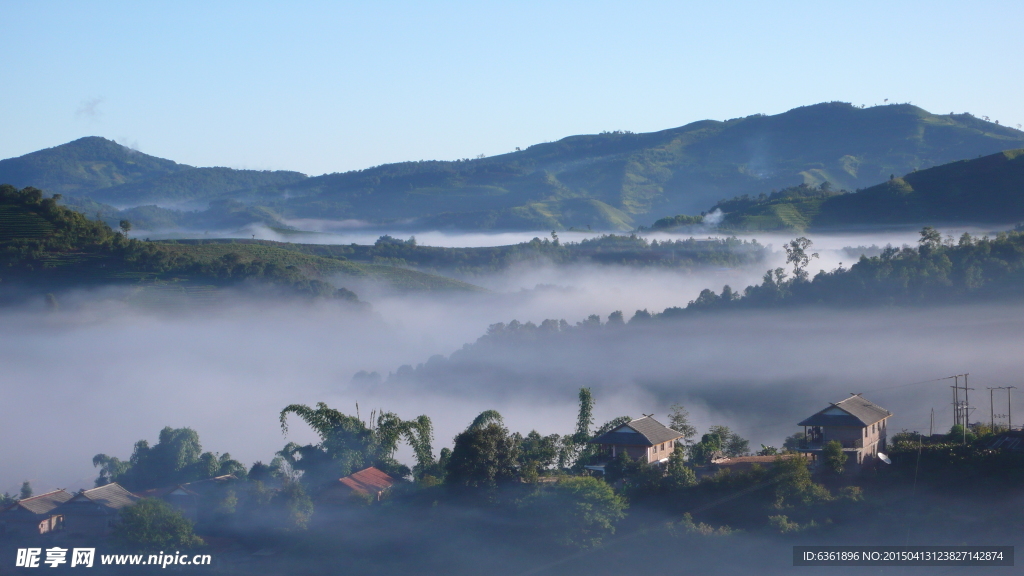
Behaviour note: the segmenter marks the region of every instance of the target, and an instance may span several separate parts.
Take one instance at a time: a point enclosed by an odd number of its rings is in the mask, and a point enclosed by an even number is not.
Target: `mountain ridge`
[[[415,228],[511,229],[586,228],[627,231],[665,214],[697,212],[722,199],[800,184],[816,186],[828,181],[834,188],[856,189],[872,186],[893,175],[1024,146],[1024,132],[963,114],[937,115],[907,103],[864,108],[837,101],[805,106],[772,116],[757,114],[723,121],[703,120],[665,130],[638,134],[620,131],[571,136],[506,154],[470,160],[402,162],[312,177],[292,172],[245,173],[215,168],[197,168],[119,150],[109,168],[89,171],[89,161],[52,161],[69,180],[63,183],[54,174],[28,182],[22,168],[31,155],[0,161],[0,183],[15,178],[16,185],[30,185],[99,202],[123,206],[176,203],[194,208],[213,201],[242,201],[283,218],[353,219],[375,224]],[[152,174],[131,172],[144,159]],[[189,220],[175,215],[163,221]]]

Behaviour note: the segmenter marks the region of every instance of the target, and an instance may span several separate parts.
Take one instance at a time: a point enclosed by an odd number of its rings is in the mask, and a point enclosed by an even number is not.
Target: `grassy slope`
[[[483,291],[480,287],[447,277],[391,266],[347,261],[340,254],[323,256],[309,253],[303,245],[265,241],[235,240],[184,240],[175,242],[162,242],[152,243],[171,253],[189,256],[200,262],[209,263],[223,258],[229,254],[238,254],[242,262],[257,260],[276,263],[282,267],[295,266],[308,276],[322,278],[338,275],[355,279],[382,282],[397,290],[410,291]]]
[[[734,231],[759,231],[823,229],[840,226],[946,224],[1011,224],[1024,221],[1024,149],[1016,149],[970,160],[963,160],[909,173],[901,178],[895,178],[852,194],[835,195],[827,198],[789,198],[771,199],[726,214],[722,228]]]

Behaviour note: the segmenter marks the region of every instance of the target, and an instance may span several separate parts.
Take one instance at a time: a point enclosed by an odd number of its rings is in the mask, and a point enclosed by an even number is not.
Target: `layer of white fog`
[[[429,414],[436,428],[435,451],[445,445],[483,409],[498,409],[512,430],[565,434],[574,427],[577,387],[588,384],[595,391],[597,424],[621,414],[665,416],[672,402],[685,403],[700,431],[714,424],[727,424],[752,442],[779,445],[802,418],[856,391],[896,413],[890,428],[927,430],[930,409],[935,408],[937,429],[949,429],[951,393],[947,382],[900,386],[969,371],[973,388],[1018,384],[1018,357],[1024,343],[1024,307],[986,306],[845,311],[812,310],[702,316],[635,332],[634,336],[551,350],[528,357],[513,354],[488,357],[481,369],[491,374],[475,383],[418,381],[372,386],[351,381],[360,369],[387,375],[406,363],[414,366],[437,354],[447,356],[485,333],[491,323],[565,318],[571,325],[587,316],[622,310],[628,320],[635,310],[683,306],[704,288],[743,287],[757,281],[767,268],[783,264],[780,253],[772,261],[749,269],[690,272],[616,267],[526,267],[475,280],[491,292],[478,295],[383,295],[362,289],[359,296],[372,304],[373,312],[364,314],[337,303],[251,299],[243,294],[215,306],[189,310],[149,308],[125,303],[121,290],[101,290],[60,295],[60,310],[53,313],[40,304],[0,310],[0,384],[5,410],[0,422],[0,491],[15,492],[23,480],[30,480],[37,493],[56,487],[75,489],[93,484],[92,455],[104,453],[127,459],[136,440],[154,441],[163,426],[197,429],[205,450],[229,453],[246,464],[269,460],[287,441],[314,442],[314,433],[296,421],[286,439],[279,430],[278,413],[286,404],[320,402],[353,414],[357,401],[364,419],[374,407],[394,411],[406,418]],[[912,243],[914,234],[903,237],[814,238],[821,257],[814,266],[829,268],[856,260],[841,247]],[[988,419],[988,394],[971,395],[976,420]],[[763,240],[778,247],[788,238]]]
[[[480,247],[501,246],[527,242],[535,238],[550,238],[551,230],[521,231],[484,231],[474,232],[447,230],[411,230],[407,227],[383,227],[353,220],[333,220],[299,219],[285,222],[294,230],[273,228],[260,224],[252,224],[241,228],[205,231],[187,230],[133,230],[133,237],[157,239],[216,238],[254,239],[309,244],[372,244],[383,234],[402,239],[415,237],[418,245],[444,247]],[[910,226],[903,231],[876,232],[869,230],[824,234],[802,234],[813,239],[819,247],[834,249],[857,246],[914,244],[919,236],[916,228]],[[696,227],[682,232],[641,232],[641,236],[650,240],[673,240],[690,238],[729,237],[713,228]],[[557,231],[561,242],[576,242],[605,234],[631,234],[623,231],[574,231]],[[995,234],[996,230],[984,227],[941,227],[943,234],[955,238],[966,231],[974,235]],[[756,238],[763,244],[775,243],[776,248],[800,234],[770,234],[758,233],[744,238]]]

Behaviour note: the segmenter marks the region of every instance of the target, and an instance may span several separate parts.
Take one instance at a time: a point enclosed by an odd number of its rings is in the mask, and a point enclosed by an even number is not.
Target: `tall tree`
[[[793,264],[794,268],[793,274],[796,281],[800,282],[807,281],[809,275],[806,268],[811,258],[818,258],[818,253],[813,253],[808,255],[806,251],[812,244],[811,240],[805,237],[800,237],[791,241],[784,246],[787,256],[787,263]]]
[[[393,458],[399,443],[404,438],[413,448],[421,475],[435,467],[432,451],[432,426],[429,417],[422,415],[411,421],[404,421],[392,412],[375,412],[371,415],[369,427],[357,416],[346,415],[320,401],[315,408],[299,404],[289,405],[281,411],[279,418],[283,433],[288,434],[287,419],[289,414],[294,414],[308,424],[320,436],[321,444],[304,446],[289,444],[280,454],[297,470],[302,471],[305,483],[317,482],[334,475],[345,476],[371,464],[392,475],[407,476],[412,472]]]
[[[726,426],[722,425],[716,425],[709,428],[708,434],[718,438],[720,442],[720,448],[725,456],[732,457],[739,456],[749,451],[749,441],[743,438]]]
[[[671,405],[671,411],[669,415],[669,427],[683,435],[683,441],[687,446],[692,444],[697,433],[697,429],[689,422],[689,412],[679,403]]]
[[[516,440],[503,425],[493,422],[481,426],[475,421],[468,429],[456,436],[454,446],[446,466],[446,482],[459,486],[474,487],[492,487],[515,480],[519,477],[519,454],[520,448]]]
[[[20,492],[20,499],[24,500],[32,497],[33,493],[33,490],[29,481],[25,480],[22,485]]]

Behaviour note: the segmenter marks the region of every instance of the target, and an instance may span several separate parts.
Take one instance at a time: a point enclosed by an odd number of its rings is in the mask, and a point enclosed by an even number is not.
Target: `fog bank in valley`
[[[751,269],[705,270],[687,273],[657,268],[525,266],[474,280],[491,291],[480,295],[378,293],[366,286],[358,293],[374,307],[367,313],[339,303],[253,299],[241,293],[220,303],[190,310],[127,304],[119,291],[86,291],[60,296],[60,311],[50,312],[40,305],[0,310],[0,388],[7,405],[27,408],[8,411],[0,422],[0,491],[16,491],[22,480],[31,480],[36,490],[89,486],[95,476],[90,457],[100,452],[127,459],[136,440],[155,442],[160,428],[190,426],[199,432],[205,451],[226,452],[247,464],[268,459],[288,441],[313,442],[316,436],[297,422],[286,439],[279,430],[277,414],[286,404],[319,402],[354,414],[357,401],[364,419],[374,407],[394,411],[406,419],[425,413],[434,420],[438,450],[484,409],[499,409],[512,430],[567,434],[575,424],[575,392],[581,385],[594,388],[598,423],[623,414],[664,416],[672,402],[686,403],[699,429],[726,423],[756,444],[781,442],[800,419],[851,392],[860,392],[896,413],[892,426],[922,429],[933,406],[939,427],[949,427],[949,388],[942,382],[899,388],[895,386],[967,371],[975,388],[1017,383],[1017,353],[1024,342],[1024,308],[999,306],[863,311],[793,310],[744,314],[707,314],[675,322],[561,335],[546,344],[475,347],[444,360],[500,322],[563,319],[573,324],[597,313],[604,322],[613,310],[623,310],[627,321],[635,310],[683,306],[704,288],[743,287],[758,280],[768,267],[784,264],[778,252],[772,261]],[[817,265],[828,267],[843,254],[826,246]],[[359,370],[381,374],[380,384],[351,378]],[[978,415],[987,414],[987,395],[978,394]],[[852,245],[880,244],[867,238]]]

